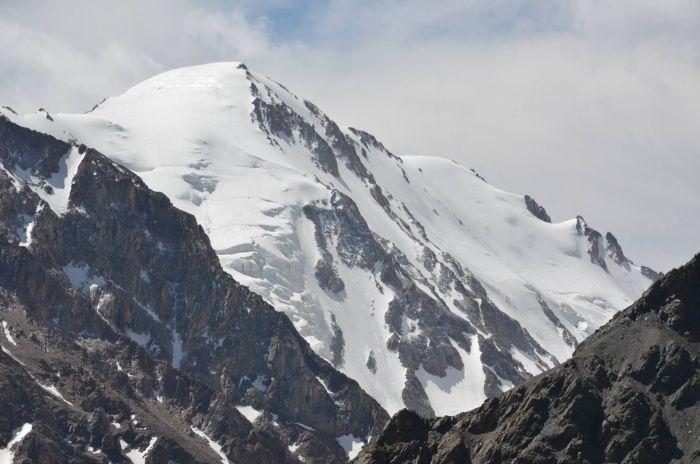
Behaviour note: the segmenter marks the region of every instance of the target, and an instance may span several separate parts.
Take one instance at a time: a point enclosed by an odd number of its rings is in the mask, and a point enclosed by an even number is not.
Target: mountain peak
[[[284,86],[233,61],[183,68],[161,73],[100,104],[93,112],[79,115],[53,114],[50,122],[43,113],[22,117],[0,109],[9,120],[73,143],[84,143],[138,174],[150,189],[164,193],[177,208],[192,214],[206,232],[224,270],[287,315],[313,350],[356,381],[391,413],[408,406],[426,415],[445,414],[472,407],[569,358],[576,346],[622,308],[632,303],[652,283],[637,265],[607,259],[604,238],[582,220],[554,224],[535,199],[497,189],[473,171],[438,157],[397,157],[370,133],[338,124],[314,104],[293,94]]]

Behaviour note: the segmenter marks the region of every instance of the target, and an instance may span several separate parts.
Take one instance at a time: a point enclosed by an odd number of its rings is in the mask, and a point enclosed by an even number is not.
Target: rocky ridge
[[[426,419],[406,409],[393,417],[377,440],[365,448],[355,462],[359,464],[382,463],[546,463],[688,463],[700,461],[700,301],[700,253],[683,267],[671,271],[657,282],[634,304],[617,315],[608,323],[579,345],[572,359],[471,411],[456,416]]]

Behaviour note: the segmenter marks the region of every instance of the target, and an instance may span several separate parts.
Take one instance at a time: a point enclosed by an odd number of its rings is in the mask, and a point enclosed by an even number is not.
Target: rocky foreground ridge
[[[355,462],[359,464],[384,463],[595,463],[700,463],[700,255],[696,255],[688,264],[670,272],[648,290],[641,299],[618,315],[578,346],[572,359],[472,411],[455,416],[427,420],[405,409],[393,417],[377,440],[364,449]]]

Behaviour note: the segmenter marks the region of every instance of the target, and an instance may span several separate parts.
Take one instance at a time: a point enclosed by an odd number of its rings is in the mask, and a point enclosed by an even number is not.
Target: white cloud
[[[28,112],[42,105],[51,111],[82,111],[160,70],[208,61],[243,60],[315,102],[338,121],[371,130],[397,152],[446,156],[478,169],[498,187],[532,194],[560,220],[580,213],[601,229],[614,231],[632,259],[663,269],[682,263],[696,250],[700,219],[700,185],[695,178],[700,169],[697,138],[700,128],[700,3],[694,0],[570,0],[565,2],[500,0],[384,1],[335,0],[310,2],[308,10],[295,14],[295,24],[282,26],[274,10],[293,7],[281,0],[266,3],[245,1],[232,8],[215,1],[161,0],[105,3],[85,0],[25,2],[6,0],[0,8],[0,102]]]
[[[663,39],[670,40],[698,38],[698,26],[700,22],[700,3],[690,0],[618,0],[614,1],[598,0],[576,0],[572,3],[576,28],[584,33],[627,41],[631,39],[646,41]]]
[[[700,23],[695,3],[674,1],[671,7],[657,8],[657,2],[577,2],[559,13],[570,15],[568,28],[549,30],[539,29],[525,36],[482,36],[473,40],[454,40],[453,36],[406,42],[380,36],[371,44],[345,53],[335,66],[303,71],[318,76],[313,81],[292,70],[279,70],[276,75],[287,74],[286,81],[303,95],[314,95],[317,103],[337,118],[379,134],[397,152],[448,156],[478,169],[493,183],[505,189],[533,194],[560,220],[579,213],[603,230],[614,231],[632,259],[664,270],[682,263],[698,250],[700,190],[697,180],[700,164],[696,134],[700,133],[700,68],[698,58]]]
[[[176,67],[211,61],[244,60],[256,57],[269,57],[291,46],[271,46],[264,21],[248,21],[238,9],[222,11],[200,8],[198,2],[182,0],[151,0],[147,2],[128,0],[110,3],[85,0],[20,2],[10,1],[0,6],[0,43],[3,53],[0,57],[0,81],[4,86],[0,92],[3,102],[26,112],[42,105],[53,111],[84,111],[103,98],[120,92],[157,72]]]

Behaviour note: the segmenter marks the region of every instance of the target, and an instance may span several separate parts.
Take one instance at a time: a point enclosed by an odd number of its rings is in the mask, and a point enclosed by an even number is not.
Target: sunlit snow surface
[[[130,459],[133,464],[145,464],[148,456],[155,444],[158,438],[154,436],[150,440],[148,446],[143,450],[139,450],[138,448],[134,448],[130,450],[125,455]],[[123,443],[121,447],[124,447]]]
[[[192,426],[191,428],[193,432],[205,440],[209,446],[220,458],[222,463],[227,464],[230,462],[224,453],[221,445],[216,442],[210,438],[201,430],[196,427]]]
[[[12,335],[10,331],[10,328],[7,322],[8,321],[2,320],[0,323],[2,326],[3,332],[5,336],[6,339],[13,345],[17,345],[17,344]]]
[[[32,429],[32,424],[28,423],[24,423],[20,428],[13,430],[12,437],[5,447],[0,449],[0,464],[13,464],[14,450],[31,431]]]
[[[44,385],[40,383],[37,380],[37,383],[41,388],[62,401],[71,406],[74,404],[65,399],[61,393],[59,391],[54,385]]]
[[[237,410],[251,423],[255,423],[262,413],[262,412],[250,406],[244,405],[236,406]]]
[[[336,439],[343,448],[347,454],[349,459],[354,459],[358,455],[365,443],[360,439],[352,435],[344,435]]]
[[[107,99],[89,114],[54,114],[51,122],[41,112],[19,117],[1,109],[2,114],[17,123],[68,140],[72,138],[97,149],[140,175],[151,188],[165,193],[177,207],[193,214],[208,234],[225,270],[286,314],[316,352],[330,360],[331,313],[344,334],[345,348],[341,370],[355,379],[392,414],[404,406],[401,395],[406,373],[396,353],[387,349],[388,330],[384,316],[393,295],[389,288],[377,283],[370,271],[347,267],[335,257],[339,274],[346,286],[343,299],[321,290],[313,272],[320,254],[314,235],[314,226],[302,213],[303,205],[329,199],[331,187],[352,197],[372,231],[396,246],[431,283],[437,278],[422,266],[419,244],[384,211],[370,193],[368,184],[338,160],[340,179],[318,168],[306,146],[277,139],[272,144],[253,117],[252,79],[263,98],[280,100],[316,128],[320,122],[300,100],[278,84],[254,72],[249,75],[235,63],[217,63],[169,71],[140,83],[120,96]],[[609,274],[588,259],[586,237],[577,235],[575,219],[552,225],[539,220],[527,211],[522,195],[508,193],[491,186],[468,169],[445,159],[425,157],[394,158],[375,146],[366,146],[367,156],[361,160],[390,199],[393,212],[406,223],[412,222],[401,204],[423,225],[431,242],[453,256],[483,284],[492,302],[516,320],[548,351],[562,361],[571,355],[572,348],[542,311],[535,293],[541,294],[564,326],[580,341],[637,298],[650,283],[634,264],[628,269],[608,261]],[[419,368],[417,374],[438,415],[472,408],[484,401],[482,370],[475,341],[470,354],[458,348],[467,370],[448,369],[446,378],[435,377]],[[70,152],[65,161],[64,188],[68,189],[77,154]],[[541,371],[536,364],[518,352],[512,354],[534,375]],[[61,191],[49,203],[62,210],[68,202]],[[360,138],[348,129],[340,127],[349,140],[361,147]],[[376,374],[365,367],[371,351],[376,361]],[[74,287],[83,288],[84,275],[76,276]],[[450,309],[458,313],[448,295],[442,295]],[[172,361],[180,362],[180,351]]]

